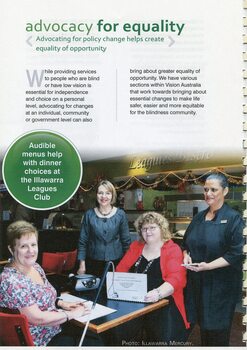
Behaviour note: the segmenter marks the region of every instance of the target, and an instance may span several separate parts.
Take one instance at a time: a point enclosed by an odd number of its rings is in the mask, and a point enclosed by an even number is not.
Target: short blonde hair
[[[36,228],[30,223],[23,220],[19,220],[19,221],[14,222],[8,226],[7,231],[7,244],[13,251],[16,244],[16,240],[20,239],[22,236],[35,234],[35,235],[38,241],[38,232]]]
[[[169,229],[169,225],[168,221],[165,217],[158,213],[154,212],[147,212],[138,217],[134,223],[134,225],[141,240],[144,241],[143,238],[141,230],[144,224],[157,224],[159,227],[161,231],[161,239],[165,242],[171,239],[171,233]]]
[[[111,192],[112,196],[111,204],[113,205],[116,202],[117,196],[116,190],[114,186],[110,181],[106,180],[101,180],[103,181],[100,181],[96,188],[96,195],[100,186],[104,186],[107,190],[107,191]]]

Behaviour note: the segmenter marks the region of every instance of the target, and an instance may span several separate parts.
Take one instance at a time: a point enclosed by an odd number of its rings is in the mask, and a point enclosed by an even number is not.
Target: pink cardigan
[[[190,325],[186,317],[184,302],[183,289],[186,284],[186,269],[180,265],[183,263],[183,256],[180,247],[171,240],[169,240],[163,244],[161,249],[160,264],[162,275],[163,280],[170,283],[174,287],[174,292],[172,296],[176,305],[182,316],[187,330],[190,326]],[[131,267],[142,253],[145,244],[139,241],[135,241],[131,244],[129,249],[119,263],[116,268],[116,272],[128,272]]]

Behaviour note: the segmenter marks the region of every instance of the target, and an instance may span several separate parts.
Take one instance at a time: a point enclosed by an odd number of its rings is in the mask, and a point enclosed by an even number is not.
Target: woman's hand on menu
[[[58,306],[64,310],[69,311],[74,309],[79,306],[85,306],[83,302],[69,302],[61,300],[60,301],[59,299]]]

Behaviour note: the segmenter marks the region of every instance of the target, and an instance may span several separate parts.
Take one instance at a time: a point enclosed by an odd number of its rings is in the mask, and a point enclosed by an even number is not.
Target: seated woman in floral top
[[[56,291],[48,281],[42,268],[36,261],[38,254],[38,246],[37,242],[38,234],[36,228],[28,222],[22,221],[16,221],[8,227],[7,232],[8,248],[12,255],[12,259],[10,263],[5,266],[3,271],[0,276],[0,306],[12,309],[18,309],[22,314],[26,315],[28,320],[31,334],[35,345],[42,346],[76,345],[75,341],[72,336],[65,335],[61,330],[60,325],[71,319],[76,318],[88,313],[89,311],[82,303],[69,303],[57,299]],[[62,312],[58,312],[56,305],[60,308]]]

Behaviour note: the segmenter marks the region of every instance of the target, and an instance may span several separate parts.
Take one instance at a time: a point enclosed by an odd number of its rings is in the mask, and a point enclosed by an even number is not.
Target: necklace
[[[111,213],[113,209],[112,205],[111,208],[109,212],[107,213],[105,213],[101,212],[100,208],[99,207],[97,208],[99,212],[102,216],[108,216],[110,213],[111,215]]]
[[[136,262],[134,266],[135,266],[135,271],[133,272],[138,273],[138,267],[140,264],[143,257],[142,255],[141,255]],[[151,259],[148,263],[145,268],[141,273],[145,274],[145,272],[146,274],[148,270],[152,264],[155,259]]]

